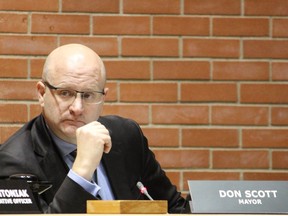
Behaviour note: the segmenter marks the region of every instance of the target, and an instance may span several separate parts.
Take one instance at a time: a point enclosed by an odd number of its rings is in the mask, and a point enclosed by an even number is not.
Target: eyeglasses
[[[42,81],[44,85],[48,87],[50,90],[54,90],[55,93],[57,97],[61,99],[62,101],[69,102],[73,103],[73,102],[77,96],[78,92],[81,96],[82,101],[83,101],[88,104],[98,104],[102,102],[103,96],[104,94],[105,96],[104,90],[102,91],[80,91],[69,89],[64,88],[56,87],[52,85],[46,81]]]

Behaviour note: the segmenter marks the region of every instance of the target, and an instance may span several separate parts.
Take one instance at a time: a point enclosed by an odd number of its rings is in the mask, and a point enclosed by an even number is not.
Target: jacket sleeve
[[[84,190],[81,186],[68,177],[66,177],[61,186],[55,195],[52,202],[51,202],[48,207],[45,202],[41,201],[42,207],[44,211],[44,213],[85,213],[86,211],[86,204],[87,200],[92,200],[97,199],[89,193]]]
[[[145,146],[147,146],[145,143],[144,148],[147,148],[145,152],[146,152],[145,157],[145,163],[143,175],[143,184],[147,186],[150,190],[150,194],[154,199],[159,200],[168,200],[168,213],[182,213],[186,207],[186,200],[182,197],[180,192],[178,192],[176,186],[172,184],[168,177],[167,178],[165,171],[161,167],[161,166],[156,159],[154,153]]]

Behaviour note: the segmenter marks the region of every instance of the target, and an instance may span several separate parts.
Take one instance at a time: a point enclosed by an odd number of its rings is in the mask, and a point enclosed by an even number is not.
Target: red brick
[[[210,101],[211,102],[219,101],[226,102],[235,102],[237,99],[237,89],[235,84],[233,83],[182,83],[181,88],[181,101],[188,102],[206,102]]]
[[[179,105],[175,104],[177,105],[153,105],[152,108],[152,122],[155,124],[204,124],[208,124],[209,116],[209,110],[207,106],[201,106],[183,105]]]
[[[240,180],[240,173],[236,172],[232,172],[214,171],[194,171],[192,172],[184,172],[184,178],[183,182],[189,181],[190,180]],[[186,190],[186,187],[185,188]],[[187,188],[188,190],[188,187]]]
[[[184,3],[184,13],[187,14],[192,14],[217,15],[239,15],[241,12],[241,6],[240,1],[236,0],[185,0]]]
[[[180,12],[180,0],[123,0],[123,9],[124,13],[128,13],[135,14],[135,13],[140,14],[179,14]]]
[[[5,32],[12,33],[26,33],[28,30],[28,18],[27,14],[23,14],[5,13],[0,13],[0,21],[1,19],[0,26],[0,31],[1,33]]]
[[[188,190],[188,181],[191,180],[240,180],[240,173],[236,172],[230,172],[232,171],[227,172],[219,171],[210,171],[206,170],[208,171],[200,171],[184,172],[183,177],[183,181],[184,185],[183,189],[186,190]]]
[[[25,123],[27,120],[28,114],[27,105],[23,104],[0,104],[0,119],[1,123]],[[12,112],[12,116],[11,114]]]
[[[36,91],[36,83],[33,81],[16,81],[10,80],[12,81],[0,81],[0,89],[5,89],[5,91],[0,91],[0,99],[9,100],[36,100],[38,99]]]
[[[273,129],[266,128],[264,129],[243,129],[242,133],[243,147],[248,148],[287,148],[288,146],[288,138],[287,133],[288,135],[288,129]]]
[[[156,80],[163,80],[161,79],[168,80],[206,80],[210,79],[210,63],[206,61],[178,61],[176,60],[160,61],[157,60],[153,62],[153,78]]]
[[[41,59],[37,58],[38,59],[31,59],[30,62],[31,78],[36,78],[41,79],[42,75],[42,73],[44,65],[45,59]]]
[[[272,107],[271,114],[271,124],[274,125],[284,125],[282,126],[287,125],[288,127],[288,107]]]
[[[160,163],[163,168],[208,168],[209,166],[209,151],[207,150],[152,150],[155,154],[156,158]]]
[[[125,80],[129,79],[134,80],[146,80],[150,79],[150,63],[149,61],[141,60],[106,60],[108,61],[104,61],[105,66],[107,75],[107,79],[114,80],[114,79],[121,80]]]
[[[274,104],[288,103],[288,96],[287,98],[288,92],[288,86],[285,84],[256,84],[252,83],[254,84],[242,84],[241,87],[241,94],[240,92],[241,98],[241,103],[276,103]]]
[[[247,58],[288,58],[288,48],[287,50],[288,44],[288,40],[246,40],[243,45],[244,49],[244,57]]]
[[[213,63],[213,80],[248,80],[250,81],[269,80],[269,63],[267,62],[247,62],[249,61],[242,62],[238,62],[234,61],[230,62],[224,61],[216,61],[214,62]]]
[[[234,39],[196,39],[184,38],[183,41],[183,55],[186,57],[209,57],[213,58],[216,57],[237,58],[240,56],[240,45],[239,40]]]
[[[273,151],[272,154],[272,168],[275,169],[287,169],[288,167],[288,152],[286,151]]]
[[[55,33],[62,34],[89,34],[90,28],[90,19],[88,15],[83,15],[53,14],[32,14],[32,25],[31,29],[32,33],[40,33],[57,34]]]
[[[181,188],[180,186],[182,185],[180,182],[180,174],[179,172],[175,172],[169,171],[170,172],[166,172],[166,174],[172,183],[173,184],[177,187],[180,192]]]
[[[158,35],[189,35],[208,36],[209,34],[209,27],[210,23],[208,18],[190,17],[185,17],[165,16],[157,16],[153,18],[153,34]]]
[[[269,166],[269,155],[267,151],[249,151],[245,150],[225,151],[220,150],[218,151],[213,151],[213,169],[267,169]]]
[[[45,55],[49,53],[54,49],[57,47],[57,41],[56,37],[50,36],[26,36],[2,35],[4,36],[0,36],[0,54],[5,55],[3,54],[22,55]]]
[[[27,60],[25,59],[19,59],[5,58],[1,58],[0,61],[1,68],[0,71],[0,77],[5,78],[27,78],[28,73],[27,70]]]
[[[21,127],[18,126],[10,126],[8,127],[4,126],[0,126],[0,144],[4,143],[4,142]]]
[[[287,74],[288,68],[288,63],[286,62],[273,62],[272,65],[272,79],[275,81],[288,81],[288,72]]]
[[[288,19],[273,19],[273,37],[288,37],[288,30],[287,32],[288,26]]]
[[[100,0],[80,0],[82,1],[76,0],[62,0],[62,10],[65,12],[100,12],[115,13],[119,12],[119,0],[104,0],[106,1]]]
[[[120,101],[125,102],[176,102],[177,100],[177,84],[171,83],[157,83],[153,82],[155,83],[121,83],[120,86],[120,90],[121,94],[120,97]]]
[[[110,104],[105,104],[103,110],[103,115],[118,115],[123,117],[130,118],[134,120],[140,124],[147,124],[149,120],[149,109],[148,105],[140,105],[130,104],[126,105],[122,104],[114,104],[116,105]]]
[[[10,1],[4,0],[0,0],[1,10],[20,11],[58,11],[58,0],[24,0],[18,1],[20,0],[8,0]]]
[[[275,16],[287,16],[288,14],[288,9],[287,11],[288,6],[288,2],[285,0],[246,0],[244,9],[245,11],[245,15],[256,15]]]
[[[269,170],[270,171],[264,172],[244,172],[243,175],[243,180],[271,180],[269,181],[286,180],[287,182],[288,178],[288,174],[285,170],[285,172],[277,172]]]
[[[154,147],[179,147],[179,129],[177,128],[159,128],[152,127],[148,128],[143,128],[143,131],[149,142],[149,146]]]
[[[258,18],[229,18],[225,17],[227,18],[214,18],[213,21],[213,35],[218,36],[268,36],[269,34],[269,19],[263,18],[262,19]]]
[[[108,88],[109,89],[107,94],[105,96],[105,102],[113,102],[118,101],[118,96],[119,98],[118,94],[119,90],[117,83],[115,82],[108,81],[106,84],[106,88]]]
[[[187,147],[236,147],[239,145],[238,138],[238,131],[234,129],[206,129],[199,128],[197,129],[182,129],[182,146]]]
[[[94,16],[93,19],[93,34],[97,35],[101,34],[122,35],[146,35],[150,34],[150,18],[147,16]]]
[[[61,44],[59,45],[62,45],[72,43],[79,43],[87,46],[94,50],[96,53],[102,57],[105,56],[118,56],[118,42],[116,37],[82,37],[64,37],[64,36],[60,38]]]
[[[34,118],[40,114],[41,112],[41,106],[38,104],[30,104],[29,109],[30,107],[29,111],[30,111],[29,115],[29,119],[27,120],[30,120]]]
[[[263,107],[241,106],[213,106],[212,109],[212,124],[215,125],[264,125],[268,125],[269,110],[267,107]]]
[[[122,55],[125,56],[160,56],[175,57],[179,55],[178,46],[178,40],[173,38],[134,38],[128,37],[130,38],[123,38],[122,41]]]

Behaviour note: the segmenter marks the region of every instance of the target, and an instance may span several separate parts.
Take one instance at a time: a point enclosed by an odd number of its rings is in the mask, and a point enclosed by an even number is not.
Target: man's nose
[[[83,101],[81,95],[81,93],[77,93],[74,100],[70,106],[70,110],[74,112],[77,115],[82,113],[84,109],[83,105]]]

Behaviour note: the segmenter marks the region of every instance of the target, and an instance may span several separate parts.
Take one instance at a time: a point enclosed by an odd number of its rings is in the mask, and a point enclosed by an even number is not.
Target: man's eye
[[[70,97],[74,95],[73,91],[69,90],[59,90],[58,94],[62,97]]]
[[[84,93],[83,94],[83,98],[88,99],[93,99],[95,97],[93,92],[86,92]]]

